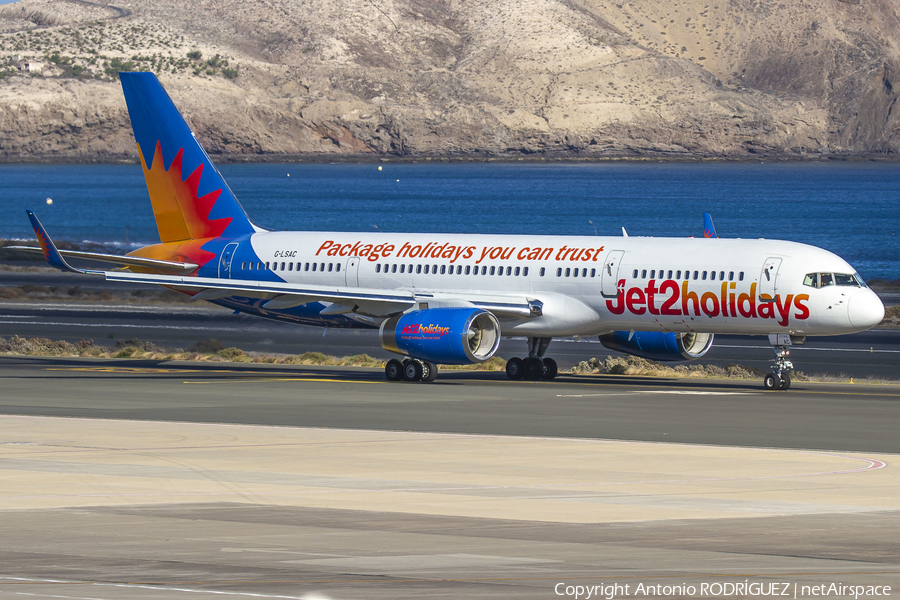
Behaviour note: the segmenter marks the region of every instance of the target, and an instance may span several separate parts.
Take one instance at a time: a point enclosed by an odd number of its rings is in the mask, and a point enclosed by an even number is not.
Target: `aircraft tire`
[[[521,380],[524,376],[524,365],[523,360],[517,357],[513,357],[507,361],[506,368],[506,373],[509,379],[514,380]]]
[[[767,390],[773,390],[778,389],[781,384],[781,382],[777,376],[771,372],[765,375],[764,382],[764,388]]]
[[[780,390],[786,390],[790,388],[791,384],[791,376],[787,373],[783,373],[781,382],[778,388]]]
[[[524,379],[531,381],[536,381],[541,379],[544,371],[544,365],[541,359],[534,357],[529,357],[524,360]]]
[[[418,360],[407,360],[403,366],[403,379],[407,381],[421,381],[423,374],[423,366]]]
[[[546,380],[554,380],[558,373],[558,366],[555,360],[551,358],[543,358],[543,367],[542,378]]]
[[[392,359],[386,363],[385,370],[386,378],[390,381],[399,381],[403,379],[403,364],[398,360]]]
[[[437,378],[438,372],[438,367],[433,363],[429,361],[424,361],[423,366],[424,364],[423,375],[421,381],[426,382],[433,382]]]

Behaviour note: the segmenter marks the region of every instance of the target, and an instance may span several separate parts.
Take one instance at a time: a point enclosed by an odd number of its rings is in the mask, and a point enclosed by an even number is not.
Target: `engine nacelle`
[[[474,308],[435,308],[410,312],[384,321],[380,329],[381,344],[387,351],[437,363],[450,364],[468,364],[484,362],[492,357],[499,346],[501,330],[497,319],[491,312]]]
[[[705,333],[647,332],[634,332],[629,341],[630,331],[616,331],[599,337],[602,344],[607,348],[621,352],[657,361],[680,361],[696,359],[703,356],[712,346],[714,335]]]

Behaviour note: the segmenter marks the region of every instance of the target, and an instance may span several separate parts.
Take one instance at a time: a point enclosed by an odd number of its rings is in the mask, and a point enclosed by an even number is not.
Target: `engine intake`
[[[647,332],[636,332],[632,335],[630,331],[616,331],[599,337],[602,344],[609,349],[658,361],[680,361],[697,359],[703,356],[712,346],[714,335],[705,333]]]
[[[484,362],[492,357],[499,346],[501,329],[497,318],[488,311],[472,308],[435,308],[410,312],[384,321],[380,329],[381,344],[388,351],[438,363],[449,364],[468,364]]]

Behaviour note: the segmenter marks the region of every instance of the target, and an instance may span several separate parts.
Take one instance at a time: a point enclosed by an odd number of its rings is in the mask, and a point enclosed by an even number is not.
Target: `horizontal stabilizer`
[[[85,274],[101,274],[102,272],[96,271],[77,269],[70,266],[63,257],[39,220],[31,210],[25,210],[28,216],[40,246],[40,250],[44,257],[50,265],[61,270],[66,271]]]
[[[117,255],[66,250],[57,250],[60,256],[69,259],[83,259],[112,264],[122,265],[126,267],[136,267],[149,268],[168,273],[177,274],[189,274],[198,268],[197,264]],[[16,251],[28,254],[44,254],[43,249],[38,247],[24,246],[8,246],[3,249]]]

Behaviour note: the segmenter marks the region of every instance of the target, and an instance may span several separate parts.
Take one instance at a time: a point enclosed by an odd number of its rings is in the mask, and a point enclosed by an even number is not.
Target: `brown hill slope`
[[[893,81],[898,66],[900,24],[894,3],[884,0],[808,0],[786,3],[758,0],[633,0],[619,3],[596,0],[279,0],[119,0],[114,6],[76,0],[23,0],[0,8],[0,160],[132,158],[134,145],[115,73],[124,69],[154,70],[212,153],[272,156],[298,154],[349,154],[521,156],[525,155],[718,157],[896,154],[900,148]]]

